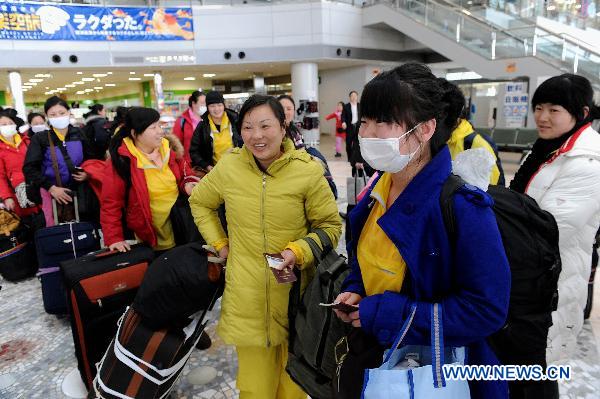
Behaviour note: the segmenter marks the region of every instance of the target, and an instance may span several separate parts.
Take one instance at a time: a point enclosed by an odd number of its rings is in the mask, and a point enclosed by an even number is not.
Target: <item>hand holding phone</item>
[[[328,304],[321,303],[319,304],[320,306],[329,307],[332,309],[334,309],[338,310],[347,314],[349,314],[358,310],[359,310],[359,307],[355,305],[352,305],[341,302],[336,303],[335,301],[334,303]]]

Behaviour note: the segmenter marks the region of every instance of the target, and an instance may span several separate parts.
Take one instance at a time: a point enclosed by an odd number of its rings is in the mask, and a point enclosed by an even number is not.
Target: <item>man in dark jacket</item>
[[[208,110],[202,117],[202,121],[197,125],[192,138],[190,146],[190,155],[192,167],[206,171],[210,171],[222,156],[234,147],[240,147],[244,144],[240,134],[237,130],[237,114],[233,111],[225,108],[224,99],[222,95],[215,91],[210,91],[206,96],[206,103]]]
[[[358,134],[360,126],[360,103],[358,103],[358,93],[355,91],[351,91],[349,95],[350,102],[344,105],[341,117],[342,121],[342,128],[346,130],[346,151],[349,163],[352,165],[352,175],[355,175],[357,169],[362,169],[369,177],[375,172],[369,165],[365,163],[360,152],[360,148],[358,140]]]

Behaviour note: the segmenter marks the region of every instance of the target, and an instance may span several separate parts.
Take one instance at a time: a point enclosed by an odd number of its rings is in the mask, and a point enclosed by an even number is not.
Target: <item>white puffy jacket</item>
[[[594,238],[600,224],[600,134],[591,128],[588,124],[575,133],[563,145],[552,159],[541,166],[537,173],[533,175],[525,192],[535,199],[541,208],[549,212],[555,217],[559,230],[559,246],[562,263],[562,269],[558,284],[559,293],[558,308],[552,315],[553,326],[549,329],[546,357],[548,364],[561,362],[569,359],[574,353],[577,336],[582,328],[584,311],[587,295],[587,285],[590,274]]]

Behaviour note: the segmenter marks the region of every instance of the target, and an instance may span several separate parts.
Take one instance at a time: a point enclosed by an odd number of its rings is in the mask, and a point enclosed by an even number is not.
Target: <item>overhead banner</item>
[[[10,4],[0,0],[0,39],[19,40],[114,41],[153,41],[194,40],[192,8],[106,7],[51,5],[44,5],[37,3],[28,3]]]

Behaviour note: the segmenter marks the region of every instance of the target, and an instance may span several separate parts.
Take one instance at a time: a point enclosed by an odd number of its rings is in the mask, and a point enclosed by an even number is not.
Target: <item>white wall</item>
[[[319,105],[320,127],[322,134],[335,134],[335,120],[326,121],[325,116],[335,111],[338,101],[349,102],[349,92],[353,90],[357,91],[360,99],[364,85],[375,76],[374,71],[382,71],[390,68],[392,65],[371,65],[319,71],[319,75],[321,79],[321,83],[319,87]]]

